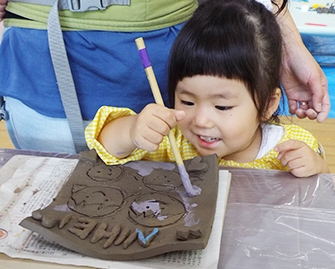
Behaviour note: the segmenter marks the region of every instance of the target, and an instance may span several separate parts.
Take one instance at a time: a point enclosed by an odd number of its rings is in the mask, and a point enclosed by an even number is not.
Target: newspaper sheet
[[[204,250],[172,252],[149,259],[125,262],[101,260],[81,255],[65,248],[35,233],[23,228],[19,224],[24,218],[31,215],[32,211],[46,207],[56,195],[75,167],[79,160],[43,157],[22,156],[18,155],[12,158],[0,171],[0,252],[5,254],[12,258],[27,259],[51,263],[100,268],[171,268],[171,265],[175,268],[217,268],[219,258],[222,230],[230,184],[230,175],[228,171],[220,170],[219,190],[216,213],[212,232],[207,246]],[[11,260],[6,258],[7,262]],[[0,261],[4,259],[0,257]]]

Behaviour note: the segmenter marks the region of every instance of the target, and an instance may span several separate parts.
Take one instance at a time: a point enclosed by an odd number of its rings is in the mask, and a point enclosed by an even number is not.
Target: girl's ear
[[[281,92],[280,88],[276,88],[274,95],[271,98],[265,114],[266,116],[266,120],[270,119],[273,114],[274,114],[278,107],[280,102],[281,96]]]

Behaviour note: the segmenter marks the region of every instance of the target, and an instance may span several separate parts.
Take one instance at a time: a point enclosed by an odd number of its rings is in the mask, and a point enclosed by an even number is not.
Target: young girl
[[[239,167],[286,170],[298,177],[305,177],[319,173],[330,173],[326,163],[317,153],[318,143],[310,133],[295,125],[279,125],[277,110],[281,97],[281,91],[279,87],[279,79],[281,63],[282,45],[280,30],[274,15],[261,4],[252,0],[216,0],[204,2],[183,28],[175,41],[171,54],[169,70],[169,98],[175,109],[169,109],[156,104],[149,104],[138,115],[126,108],[102,107],[97,113],[95,118],[86,130],[86,137],[89,148],[94,148],[106,164],[122,164],[136,159],[166,161],[175,160],[166,135],[172,128],[183,159],[189,159],[199,155],[218,154],[220,165]]]

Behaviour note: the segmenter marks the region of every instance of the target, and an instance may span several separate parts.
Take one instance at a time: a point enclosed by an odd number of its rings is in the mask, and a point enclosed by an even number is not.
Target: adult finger
[[[323,122],[328,116],[331,107],[330,100],[328,90],[327,90],[322,101],[322,104],[321,111],[318,113],[317,120],[319,123]]]
[[[293,115],[296,114],[297,109],[298,109],[297,101],[295,100],[293,100],[289,99],[288,101],[289,113]]]

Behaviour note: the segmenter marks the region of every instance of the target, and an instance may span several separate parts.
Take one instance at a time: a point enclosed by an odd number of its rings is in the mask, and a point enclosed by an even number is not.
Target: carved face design
[[[123,173],[124,169],[123,170],[123,166],[112,166],[98,165],[88,170],[87,175],[92,179],[95,181],[101,182],[106,181],[110,181],[118,179]]]
[[[131,219],[140,224],[147,227],[160,227],[170,225],[175,223],[183,217],[186,212],[184,205],[178,200],[170,196],[158,193],[154,193],[150,194],[146,194],[141,196],[132,203],[129,211],[129,215]]]
[[[183,185],[180,176],[180,174],[174,171],[169,171],[161,169],[154,169],[151,174],[145,177],[144,176],[143,183],[149,188],[158,191],[171,191],[176,189]]]
[[[111,214],[117,210],[121,208],[124,203],[124,198],[122,192],[118,189],[111,187],[107,187],[103,188],[99,187],[92,187],[77,185],[75,185],[72,190],[72,194],[68,202],[69,208],[76,212],[89,217],[100,217]]]

